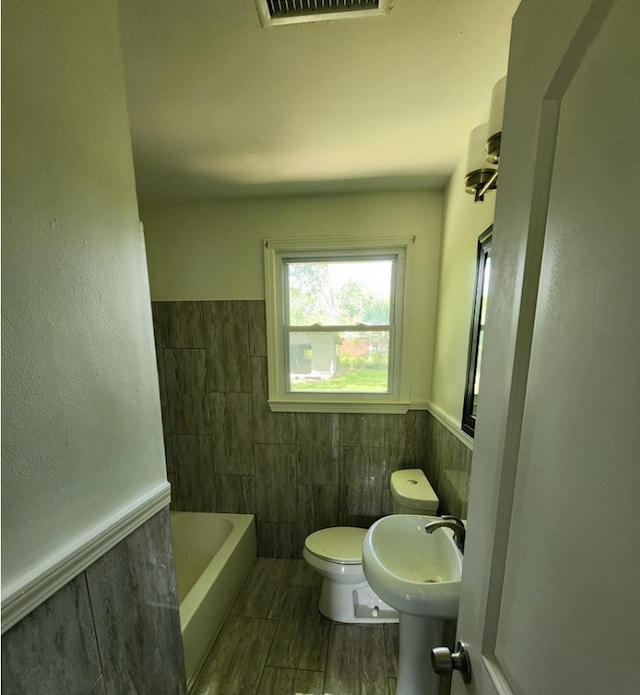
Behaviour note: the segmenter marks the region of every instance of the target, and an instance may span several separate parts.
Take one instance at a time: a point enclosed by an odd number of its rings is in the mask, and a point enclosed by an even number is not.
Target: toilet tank
[[[421,469],[405,469],[392,472],[390,485],[393,504],[392,509],[394,514],[413,514],[436,515],[439,504],[439,500],[427,478]]]

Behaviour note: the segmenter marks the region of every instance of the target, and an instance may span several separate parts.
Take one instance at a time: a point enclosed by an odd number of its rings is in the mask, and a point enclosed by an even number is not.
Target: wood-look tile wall
[[[2,636],[2,692],[29,695],[39,693],[50,695],[121,695],[125,693],[156,693],[160,695],[178,695],[186,693],[186,687],[177,592],[172,551],[168,509],[157,514],[90,566]]]
[[[317,529],[340,524],[366,526],[392,510],[388,479],[394,469],[426,466],[429,418],[426,411],[410,411],[405,415],[318,414],[312,413],[272,413],[268,406],[265,316],[264,301],[153,302],[153,311],[168,471],[173,490],[172,507],[178,510],[248,513],[256,514],[260,557],[299,558],[306,535]]]
[[[427,418],[426,429],[427,435],[425,464],[423,468],[440,500],[440,514],[453,514],[466,520],[467,515],[472,456],[473,451],[437,419],[432,414],[427,412]]]

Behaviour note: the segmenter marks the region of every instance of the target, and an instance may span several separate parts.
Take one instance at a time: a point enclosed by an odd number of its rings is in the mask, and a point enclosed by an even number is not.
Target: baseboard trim
[[[473,452],[474,444],[474,439],[462,431],[460,424],[455,421],[437,406],[431,403],[427,403],[426,410],[437,420],[468,448]]]
[[[9,629],[108,551],[167,505],[170,501],[170,484],[165,481],[123,508],[113,517],[97,526],[56,553],[47,565],[38,567],[31,576],[27,575],[3,592],[2,603],[2,633]]]

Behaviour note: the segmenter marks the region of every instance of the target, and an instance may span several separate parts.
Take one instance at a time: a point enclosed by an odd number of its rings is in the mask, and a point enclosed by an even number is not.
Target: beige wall
[[[444,215],[435,345],[430,403],[451,422],[460,425],[461,421],[466,375],[469,334],[474,291],[477,238],[493,221],[496,192],[486,194],[484,202],[474,203],[473,197],[464,191],[464,161],[455,170],[445,193]]]
[[[412,403],[423,406],[428,399],[433,351],[442,212],[442,196],[440,192],[412,191],[344,195],[278,198],[255,198],[224,200],[208,203],[159,206],[143,210],[152,299],[160,301],[242,299],[264,299],[264,281],[262,239],[269,237],[297,237],[348,235],[364,236],[415,235],[416,239],[413,354]]]
[[[27,587],[47,579],[53,567],[59,567],[154,490],[166,487],[161,421],[143,237],[139,227],[115,1],[104,0],[6,0],[3,9],[2,74],[3,81],[2,146],[2,528],[3,610]]]

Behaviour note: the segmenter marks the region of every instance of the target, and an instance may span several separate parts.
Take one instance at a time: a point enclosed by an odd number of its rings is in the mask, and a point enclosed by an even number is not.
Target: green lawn
[[[363,392],[374,392],[383,393],[387,391],[387,369],[364,369],[357,371],[352,371],[338,375],[331,379],[320,381],[297,382],[291,385],[291,390],[295,392],[303,391],[314,392],[338,392],[342,391]]]

